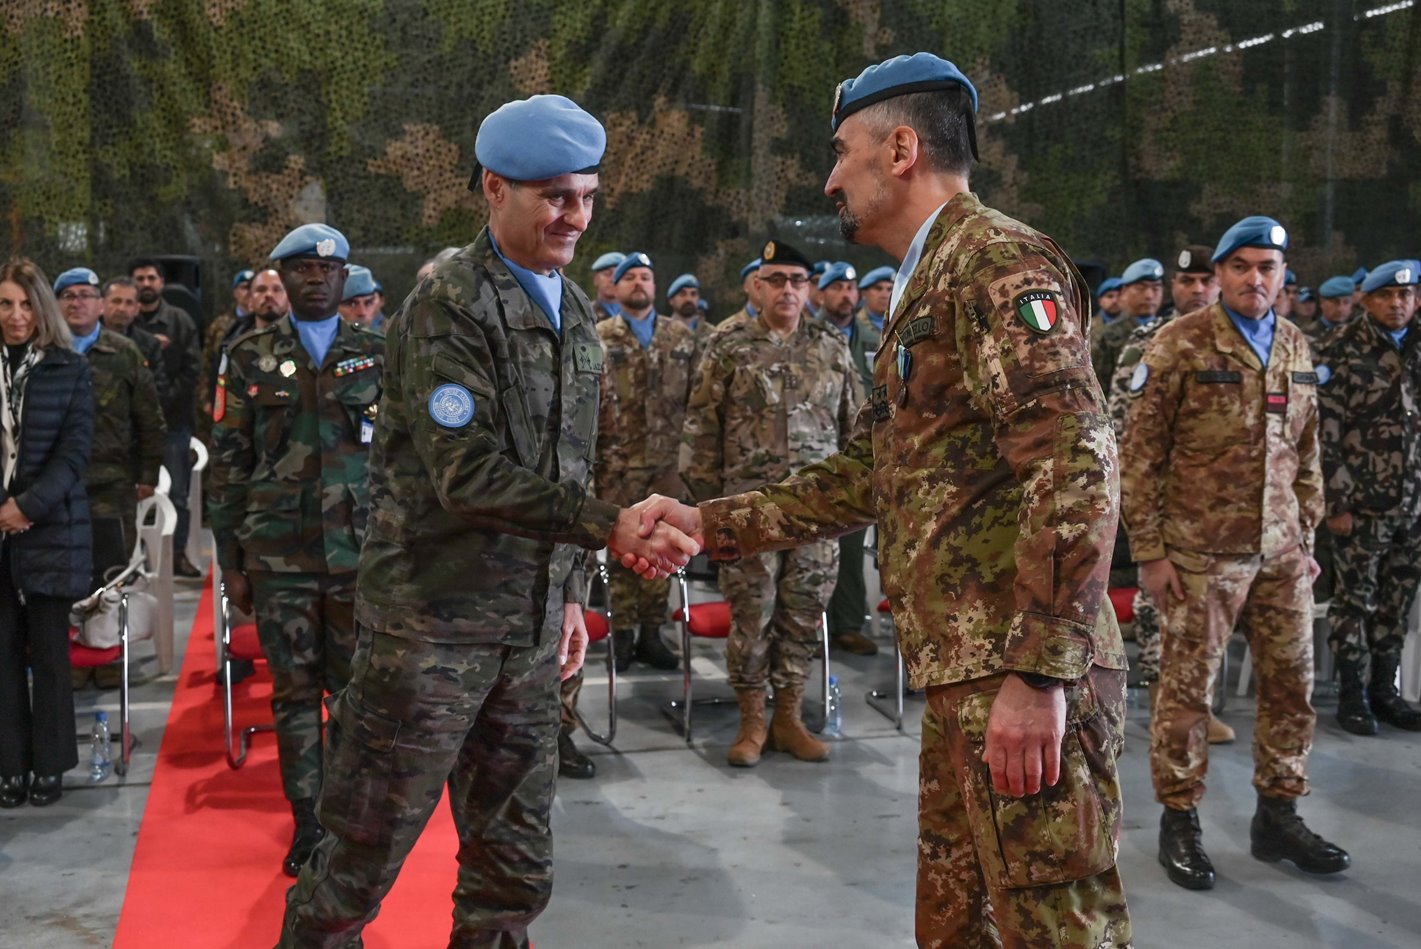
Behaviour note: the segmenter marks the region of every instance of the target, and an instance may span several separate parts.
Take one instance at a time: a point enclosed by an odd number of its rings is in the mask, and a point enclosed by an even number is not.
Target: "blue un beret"
[[[1109,292],[1121,290],[1122,284],[1120,277],[1112,277],[1107,278],[1100,283],[1096,289],[1095,296],[1098,298]]]
[[[1295,272],[1290,268],[1286,268],[1284,286],[1292,286],[1296,285],[1297,281]]]
[[[95,272],[87,268],[79,267],[66,270],[58,276],[53,285],[53,292],[57,294],[69,287],[77,285],[99,286],[100,281]]]
[[[673,280],[668,289],[666,295],[668,299],[674,296],[683,289],[689,287],[699,289],[700,285],[698,279],[692,274],[686,273],[680,275]]]
[[[835,132],[846,117],[866,107],[894,97],[911,93],[946,89],[956,86],[963,88],[970,97],[973,113],[979,106],[977,90],[956,65],[929,52],[920,52],[910,55],[900,55],[866,68],[855,78],[842,81],[837,87],[830,126]]]
[[[1351,277],[1343,275],[1338,275],[1330,278],[1322,283],[1317,292],[1320,298],[1336,298],[1349,296],[1355,291],[1356,286]]]
[[[626,255],[622,253],[613,251],[600,255],[593,263],[591,269],[593,273],[599,272],[605,269],[614,268],[625,260]]]
[[[1421,278],[1421,261],[1410,259],[1402,259],[1385,263],[1372,270],[1362,284],[1361,290],[1366,294],[1387,286],[1416,286]]]
[[[863,290],[883,281],[893,282],[896,272],[893,267],[881,266],[866,273],[859,279],[859,288]]]
[[[376,292],[378,286],[374,279],[372,271],[368,268],[360,265],[348,264],[346,268],[347,274],[343,292],[342,303],[356,297],[370,295]]]
[[[487,116],[480,125],[475,142],[475,155],[479,166],[506,178],[517,181],[539,181],[567,174],[594,172],[601,161],[606,147],[606,133],[600,122],[571,100],[561,95],[537,95],[506,103]],[[469,190],[479,190],[479,171],[476,167]]]
[[[270,260],[280,261],[296,257],[315,257],[347,260],[349,255],[349,245],[345,236],[330,226],[320,223],[312,223],[298,227],[286,235],[271,252]]]
[[[1269,216],[1253,215],[1242,219],[1230,227],[1219,240],[1212,258],[1213,262],[1218,263],[1226,259],[1237,250],[1244,247],[1253,247],[1286,251],[1288,246],[1288,235],[1286,229],[1277,221]]]
[[[1303,287],[1299,290],[1298,297],[1298,301],[1303,302],[1308,302],[1314,300],[1314,292],[1312,288],[1307,287]]]
[[[816,277],[820,276],[828,270],[832,263],[830,260],[819,260],[814,263],[810,270],[810,277]]]
[[[818,289],[823,290],[836,281],[853,281],[857,279],[857,272],[851,264],[845,261],[837,261],[829,265],[818,281]]]
[[[762,260],[758,257],[741,268],[740,273],[740,277],[742,281],[752,273],[759,270],[762,265]]]
[[[250,269],[244,269],[236,273],[233,278],[230,288],[234,290],[243,283],[248,283],[254,278],[255,272]]]
[[[1365,267],[1359,267],[1352,275],[1352,279],[1355,285],[1362,285],[1370,273]]]
[[[614,283],[619,281],[631,269],[641,267],[654,270],[652,262],[648,255],[642,252],[632,252],[626,256],[622,262],[618,264],[613,274]]]
[[[1143,258],[1133,262],[1124,270],[1120,282],[1121,288],[1143,281],[1162,281],[1164,274],[1164,267],[1159,261],[1151,258]]]

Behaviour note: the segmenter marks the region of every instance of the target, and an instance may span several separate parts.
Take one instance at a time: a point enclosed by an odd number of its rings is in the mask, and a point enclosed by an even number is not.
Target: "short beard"
[[[886,190],[880,182],[859,213],[851,210],[846,199],[839,213],[839,226],[842,237],[849,242],[858,243],[856,236],[862,225],[865,218],[872,219],[879,212],[886,200]]]
[[[159,299],[159,292],[146,289],[139,292],[139,302],[144,304],[153,303]]]

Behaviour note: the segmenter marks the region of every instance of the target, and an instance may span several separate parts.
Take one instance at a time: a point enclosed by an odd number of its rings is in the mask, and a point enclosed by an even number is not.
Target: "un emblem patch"
[[[450,383],[439,386],[434,390],[428,401],[428,410],[431,417],[440,426],[453,429],[461,428],[467,425],[474,416],[475,408],[474,398],[468,389],[458,384]]]

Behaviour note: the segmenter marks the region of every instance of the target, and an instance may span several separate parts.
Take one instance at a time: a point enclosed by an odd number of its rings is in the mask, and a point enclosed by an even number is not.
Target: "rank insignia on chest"
[[[290,359],[286,359],[280,364],[279,369],[280,374],[284,377],[289,378],[293,377],[297,371],[297,366],[294,360]]]
[[[884,385],[872,387],[871,400],[874,421],[886,421],[892,416],[888,398],[888,387]]]
[[[257,368],[264,373],[269,373],[275,371],[277,367],[277,360],[275,356],[269,353],[263,355],[258,359]]]
[[[1012,302],[1013,308],[1030,330],[1043,334],[1049,332],[1059,321],[1061,310],[1059,297],[1052,291],[1041,289],[1034,289],[1019,294]]]
[[[334,368],[333,373],[336,377],[341,377],[362,371],[374,367],[376,363],[374,356],[365,356],[349,357],[338,362]]]
[[[1287,393],[1268,393],[1266,397],[1266,412],[1273,414],[1283,414],[1287,412],[1288,398]]]

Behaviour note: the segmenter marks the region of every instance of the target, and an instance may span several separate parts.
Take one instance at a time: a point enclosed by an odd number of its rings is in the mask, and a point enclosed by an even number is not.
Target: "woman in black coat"
[[[73,602],[88,594],[92,566],[89,511],[83,483],[92,443],[95,410],[88,361],[72,350],[72,340],[45,275],[31,261],[16,257],[0,268],[0,326],[5,350],[0,355],[0,807],[17,807],[27,799],[36,806],[50,805],[62,795],[62,774],[78,763],[68,647],[69,611]]]

